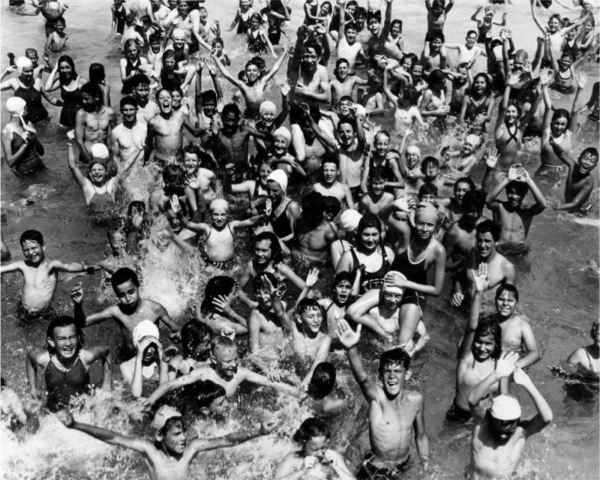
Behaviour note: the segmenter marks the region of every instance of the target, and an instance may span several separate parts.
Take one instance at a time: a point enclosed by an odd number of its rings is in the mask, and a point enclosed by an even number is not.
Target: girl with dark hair
[[[197,307],[196,314],[197,319],[206,325],[217,335],[232,330],[238,335],[244,335],[248,333],[247,323],[245,319],[239,315],[231,308],[231,303],[238,297],[238,283],[234,278],[227,276],[215,276],[209,280],[205,288],[204,299]]]
[[[288,454],[279,466],[274,478],[278,480],[312,477],[317,478],[336,478],[342,480],[351,480],[355,479],[346,464],[342,456],[336,452],[327,448],[331,436],[328,426],[321,420],[317,418],[308,418],[301,425],[294,435],[293,440],[301,446],[301,450]]]
[[[434,123],[439,126],[444,126],[445,119],[449,112],[449,107],[446,103],[446,77],[441,70],[434,70],[429,74],[428,81],[428,87],[424,92],[419,105],[419,109],[422,116],[430,123]]]
[[[191,371],[202,366],[208,365],[210,354],[210,345],[213,335],[209,327],[195,318],[191,318],[182,328],[180,332],[181,338],[181,353],[172,358],[169,362],[169,380],[187,374]]]
[[[83,84],[88,83],[85,79],[77,74],[74,63],[71,57],[64,55],[58,59],[44,86],[44,90],[48,93],[56,90],[60,88],[63,105],[59,122],[62,127],[71,129],[75,127],[75,121],[77,112],[83,105],[83,96],[80,89]]]
[[[384,246],[381,221],[375,216],[371,214],[366,214],[361,219],[358,226],[356,238],[356,246],[351,248],[342,255],[336,267],[336,274],[346,271],[356,275],[352,293],[356,295],[362,295],[373,288],[380,288],[383,284],[383,279],[394,259],[394,252],[388,247]]]
[[[470,88],[467,92],[463,99],[462,108],[460,113],[459,122],[465,122],[480,127],[482,133],[486,133],[486,123],[490,122],[493,108],[494,102],[491,96],[491,84],[489,76],[485,73],[481,72],[474,77]]]
[[[123,48],[125,57],[120,60],[120,73],[123,86],[121,92],[124,95],[130,95],[133,91],[133,80],[138,74],[143,73],[139,68],[149,63],[146,58],[140,56],[140,49],[135,39],[131,38],[126,41]]]
[[[109,85],[105,81],[106,77],[105,70],[103,65],[98,63],[92,63],[89,68],[89,82],[94,84],[98,86],[102,92],[101,105],[110,107],[111,105],[110,92],[111,90]]]

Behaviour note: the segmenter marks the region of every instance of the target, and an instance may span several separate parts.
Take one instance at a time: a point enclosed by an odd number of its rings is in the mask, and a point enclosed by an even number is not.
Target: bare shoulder
[[[50,355],[48,351],[30,351],[28,354],[28,358],[36,364],[41,367],[45,367],[48,363],[50,360]]]
[[[414,404],[417,406],[422,406],[424,402],[424,398],[421,392],[411,390],[407,390],[406,392],[405,390],[405,398],[409,403]]]

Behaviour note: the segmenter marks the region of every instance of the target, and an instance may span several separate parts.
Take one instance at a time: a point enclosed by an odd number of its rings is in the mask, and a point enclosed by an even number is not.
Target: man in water
[[[364,368],[357,349],[362,326],[358,325],[357,330],[353,331],[345,320],[339,319],[337,333],[340,342],[347,351],[350,364],[355,378],[365,398],[369,404],[369,431],[371,450],[367,455],[357,475],[357,480],[366,480],[376,478],[398,478],[409,468],[410,450],[414,430],[415,441],[419,455],[426,468],[429,457],[429,441],[425,430],[424,415],[424,400],[421,393],[404,389],[405,374],[410,362],[410,357],[402,348],[396,348],[383,353],[380,358],[379,375],[382,386],[377,385],[369,376]]]
[[[110,131],[116,123],[116,115],[112,108],[102,105],[101,101],[102,97],[102,92],[97,85],[89,82],[81,87],[82,99],[83,108],[78,111],[76,116],[75,131],[75,139],[80,151],[80,160],[87,164],[92,160],[91,149],[92,145],[99,143],[106,144],[108,140]]]
[[[148,162],[153,151],[155,148],[154,160],[163,166],[173,163],[179,163],[183,161],[183,155],[181,150],[183,145],[183,127],[187,128],[194,136],[199,137],[202,133],[192,125],[186,115],[180,111],[173,110],[172,105],[172,96],[170,92],[164,88],[159,90],[156,97],[159,105],[160,113],[148,121],[147,137],[145,147],[145,163]]]
[[[147,135],[147,124],[139,122],[137,118],[138,108],[136,100],[130,96],[121,98],[120,107],[123,122],[114,128],[111,133],[111,141],[113,158],[120,172],[126,172],[137,160],[141,158],[141,153],[144,152],[144,148]]]
[[[470,392],[469,401],[474,423],[471,447],[471,463],[470,468],[473,480],[496,479],[505,479],[512,477],[528,438],[544,429],[553,420],[553,414],[547,402],[536,388],[527,374],[515,365],[519,357],[517,353],[504,353],[497,362],[494,371]],[[500,395],[493,399],[489,409],[486,405],[490,403],[487,396],[491,386],[502,379],[512,375],[516,384],[522,386],[533,400],[538,413],[529,420],[522,420],[520,404],[516,398],[508,395]]]
[[[139,281],[135,272],[128,268],[121,268],[114,273],[111,278],[111,284],[120,303],[109,307],[98,313],[87,316],[83,310],[83,290],[81,284],[74,285],[71,295],[75,310],[75,318],[81,323],[82,327],[87,327],[113,318],[119,326],[123,337],[123,343],[115,361],[121,363],[135,356],[137,350],[133,342],[133,331],[138,324],[145,320],[149,320],[154,323],[161,321],[175,331],[179,331],[181,327],[171,318],[165,308],[160,304],[151,300],[139,297]]]
[[[207,439],[197,438],[188,444],[186,432],[186,426],[179,411],[165,404],[156,413],[151,426],[156,431],[154,441],[138,438],[127,437],[105,429],[87,424],[76,422],[71,413],[66,410],[61,411],[58,416],[60,420],[67,428],[79,430],[109,444],[125,447],[141,453],[149,470],[150,478],[154,480],[184,480],[189,478],[189,468],[198,453],[219,448],[233,446],[263,435],[269,434],[275,427],[275,421],[262,422],[259,429],[232,433],[222,437]]]
[[[152,101],[150,98],[150,87],[151,81],[146,75],[139,73],[134,78],[132,82],[133,92],[133,96],[137,103],[137,121],[144,124],[148,123],[153,118],[161,112],[156,102]]]

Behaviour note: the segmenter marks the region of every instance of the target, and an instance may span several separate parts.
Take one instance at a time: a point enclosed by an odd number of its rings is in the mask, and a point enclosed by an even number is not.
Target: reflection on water
[[[573,400],[573,390],[589,388],[584,384],[566,384],[552,375],[546,366],[559,364],[577,347],[586,342],[588,320],[598,317],[598,271],[587,267],[590,260],[598,264],[598,188],[592,195],[594,207],[585,219],[555,212],[550,207],[535,220],[529,239],[531,246],[527,271],[519,271],[520,309],[530,320],[544,357],[528,371],[554,411],[555,424],[529,442],[519,468],[518,478],[579,479],[598,478],[598,403]],[[32,179],[18,179],[2,165],[2,231],[15,259],[21,258],[18,237],[25,229],[34,228],[44,232],[49,259],[100,261],[106,246],[106,232],[84,219],[83,197],[67,167],[65,132],[57,126],[59,110],[49,106],[50,119],[37,129],[46,149],[45,162],[49,170]],[[413,376],[407,387],[423,391],[426,403],[425,419],[433,453],[431,473],[415,466],[405,478],[461,479],[469,458],[470,431],[468,427],[446,428],[444,418],[453,398],[456,345],[465,327],[465,313],[452,309],[444,298],[430,300],[425,320],[432,340],[412,365]],[[1,468],[6,478],[107,479],[138,479],[147,475],[141,456],[124,449],[109,447],[81,433],[64,429],[54,417],[43,417],[40,432],[20,443],[7,430],[2,430]],[[190,425],[190,433],[208,437],[222,435],[256,423],[266,416],[279,420],[278,433],[231,449],[201,454],[192,467],[191,478],[230,479],[271,479],[277,462],[294,448],[290,436],[309,414],[306,407],[268,392],[243,390],[231,419],[221,426],[199,418]],[[165,252],[159,248],[159,227],[155,227],[145,260],[139,265],[143,296],[163,303],[173,317],[183,321],[189,317],[212,273],[171,245]],[[105,64],[108,82],[113,88],[113,105],[118,106],[120,40],[110,36],[110,0],[72,2],[66,14],[70,54],[84,77],[91,62]],[[2,375],[23,397],[27,392],[23,363],[26,350],[42,348],[46,325],[19,328],[14,316],[21,280],[16,275],[2,278]],[[338,369],[338,385],[352,400],[346,416],[331,421],[332,446],[344,453],[351,467],[359,464],[368,446],[366,405],[356,387],[343,352],[334,352],[331,359]],[[125,435],[152,437],[138,408],[121,386],[114,395],[86,398],[73,412],[78,420],[112,429]],[[24,47],[34,47],[43,52],[44,32],[41,18],[17,17],[2,3],[2,69],[7,68],[6,52],[22,55]],[[394,1],[393,18],[403,18],[406,51],[421,52],[425,16],[422,0]],[[528,0],[508,6],[508,19],[517,47],[535,52],[537,31],[530,16]],[[133,200],[144,200],[159,184],[148,168],[135,168],[123,185],[122,206]],[[448,16],[447,38],[457,44],[474,24],[468,20],[478,4],[475,0],[460,0]],[[111,289],[99,278],[83,278],[87,312],[97,311],[115,302]],[[88,328],[85,337],[89,345],[120,342],[114,324],[107,323]],[[574,151],[598,144],[598,126],[582,114]],[[224,32],[225,50],[234,61],[229,71],[235,76],[245,63],[243,40]],[[210,17],[218,18],[223,26],[234,17],[237,1],[207,5]],[[539,139],[526,142],[520,160],[531,173],[539,166]],[[59,283],[55,304],[59,310],[70,311],[69,292],[73,282]],[[438,154],[441,143],[455,144],[452,132],[421,146],[422,155]],[[375,376],[377,352],[366,339],[360,350],[371,373]],[[562,200],[564,185],[541,184],[551,206]],[[583,95],[586,101],[598,76],[597,64],[587,63],[582,66],[590,78]],[[291,0],[294,16],[287,33],[294,33],[303,18],[301,0]],[[278,87],[284,82],[284,67],[266,94],[279,103]],[[282,372],[290,382],[299,378],[295,364],[283,362]],[[570,109],[571,99],[552,92],[553,104]],[[519,391],[526,415],[535,412],[529,399]],[[232,97],[233,87],[221,79],[227,101]],[[233,211],[242,210],[245,199],[235,199]],[[479,182],[484,171],[477,166],[473,174]],[[391,120],[383,119],[383,128],[391,129]],[[92,368],[92,379],[98,379],[99,372]],[[247,256],[238,254],[238,267]],[[8,120],[2,108],[2,125]],[[490,138],[480,152],[493,142]]]

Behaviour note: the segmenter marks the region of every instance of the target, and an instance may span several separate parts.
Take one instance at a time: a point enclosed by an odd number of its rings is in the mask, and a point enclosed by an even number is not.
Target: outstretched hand
[[[73,286],[73,287],[71,291],[71,298],[74,304],[80,305],[82,302],[84,294],[83,290],[82,283],[78,283]]]
[[[495,372],[500,378],[508,377],[515,371],[516,367],[516,363],[519,359],[519,354],[516,352],[507,352],[503,353],[496,363]]]
[[[493,169],[495,168],[499,157],[498,150],[493,148],[489,148],[491,149],[488,149],[484,157],[486,164],[487,168]]]
[[[358,324],[356,331],[352,330],[352,329],[346,320],[340,319],[337,326],[336,333],[338,338],[345,349],[348,350],[354,347],[358,344],[361,335],[362,325]]]
[[[473,272],[475,285],[477,292],[481,292],[486,291],[489,287],[488,265],[484,262],[480,263],[480,264],[477,272]]]
[[[314,287],[317,282],[319,275],[319,270],[315,268],[311,269],[306,278],[305,283],[306,287],[310,289]]]

